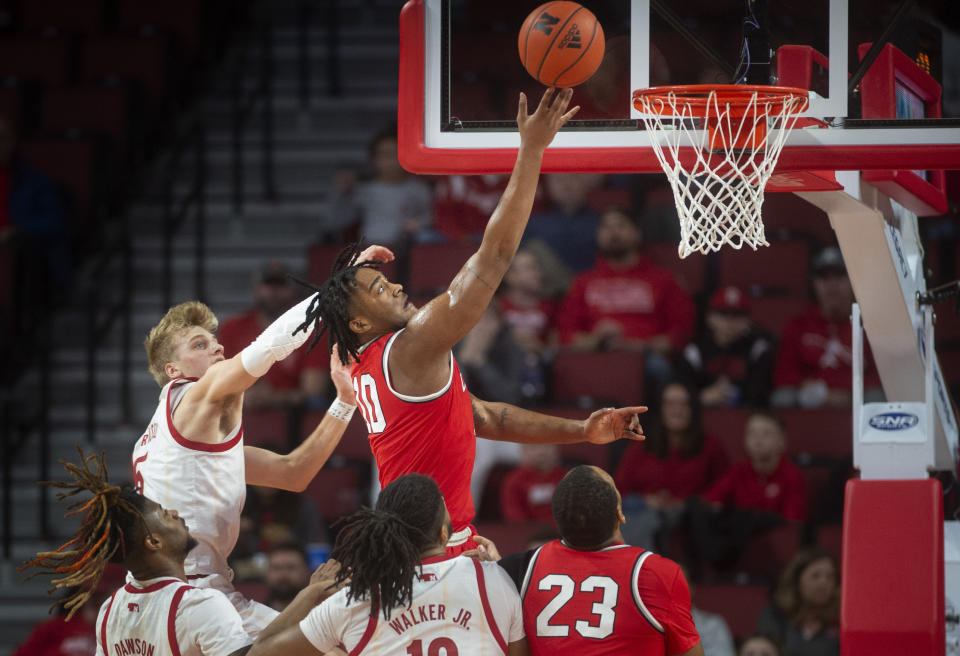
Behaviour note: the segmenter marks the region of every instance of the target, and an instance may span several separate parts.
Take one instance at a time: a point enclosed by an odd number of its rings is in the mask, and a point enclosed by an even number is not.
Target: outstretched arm
[[[253,485],[260,485],[299,492],[306,488],[337,446],[351,418],[356,406],[350,378],[350,365],[342,365],[335,345],[330,361],[331,375],[337,390],[337,398],[320,423],[301,445],[285,456],[258,447],[248,446],[244,447],[246,482]]]
[[[488,439],[524,443],[546,443],[565,444],[585,441],[598,444],[605,444],[622,438],[638,441],[644,438],[638,415],[647,411],[647,407],[641,406],[618,408],[605,408],[594,412],[586,420],[576,420],[553,416],[527,410],[509,404],[485,402],[471,395],[476,435]]]
[[[244,392],[269,370],[274,363],[284,359],[305,343],[312,333],[312,329],[297,330],[304,322],[307,310],[313,299],[312,295],[286,311],[260,334],[255,341],[234,357],[212,365],[197,382],[189,392],[193,399],[201,399],[207,402],[217,402]],[[371,245],[360,254],[359,260],[372,260],[391,261],[394,257],[392,252],[383,246]]]
[[[403,370],[408,371],[407,363],[412,366],[444,356],[476,323],[491,300],[517,249],[528,221],[535,197],[544,152],[558,131],[580,108],[565,111],[572,96],[572,90],[550,88],[545,92],[534,114],[528,114],[526,95],[520,94],[517,122],[521,143],[508,185],[486,228],[478,251],[472,255],[454,278],[447,291],[431,301],[408,323],[403,340],[411,343],[403,346]]]

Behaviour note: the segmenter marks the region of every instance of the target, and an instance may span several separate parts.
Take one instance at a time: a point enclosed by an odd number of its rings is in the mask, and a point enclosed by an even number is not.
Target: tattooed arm
[[[487,439],[525,443],[553,443],[560,444],[586,441],[599,444],[605,444],[622,438],[634,440],[644,439],[638,416],[648,409],[643,406],[620,408],[606,408],[596,411],[584,420],[575,420],[543,414],[503,403],[485,402],[471,395],[476,435]]]

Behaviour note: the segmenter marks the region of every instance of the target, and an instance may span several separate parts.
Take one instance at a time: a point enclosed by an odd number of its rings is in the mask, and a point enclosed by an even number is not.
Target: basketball
[[[521,28],[518,38],[518,47],[521,60],[528,73],[546,86],[571,87],[581,84],[593,75],[602,61],[605,49],[605,42],[603,30],[593,13],[578,3],[564,0],[542,4],[527,16]]]

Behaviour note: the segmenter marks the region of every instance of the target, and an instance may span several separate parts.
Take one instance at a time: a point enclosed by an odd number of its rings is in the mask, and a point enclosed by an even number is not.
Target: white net
[[[774,94],[744,90],[733,103],[726,93],[722,99],[712,88],[694,96],[665,92],[649,95],[638,91],[634,97],[634,105],[640,111],[657,157],[670,182],[681,225],[680,257],[684,258],[694,252],[707,253],[727,244],[738,249],[746,244],[754,249],[767,245],[761,215],[765,186],[772,174],[784,143],[800,112],[807,107],[806,95]]]

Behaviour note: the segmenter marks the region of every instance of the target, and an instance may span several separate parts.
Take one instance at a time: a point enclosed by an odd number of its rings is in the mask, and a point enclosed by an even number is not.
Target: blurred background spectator
[[[548,349],[555,347],[557,342],[555,327],[558,310],[558,303],[546,295],[544,285],[544,273],[536,252],[523,246],[516,254],[498,292],[497,301],[504,321],[512,328],[513,338],[527,353],[535,353],[544,360]]]
[[[755,634],[746,638],[741,645],[738,656],[784,656],[779,643],[769,636],[759,634]]]
[[[521,449],[521,465],[507,475],[501,493],[502,514],[505,520],[512,521],[533,521],[551,524],[553,520],[551,501],[554,489],[567,472],[566,468],[560,466],[560,455],[558,445],[548,444],[522,444]]]
[[[475,176],[449,175],[439,177],[434,190],[433,205],[434,214],[433,225],[434,229],[443,236],[451,240],[470,239],[478,241],[481,237],[489,219],[499,202],[508,180],[508,175],[481,175]],[[536,213],[543,208],[543,196],[542,187],[538,187],[537,194],[535,198],[533,212]]]
[[[774,376],[775,391],[772,397],[773,404],[780,406],[818,407],[823,406],[846,407],[851,403],[852,359],[851,343],[852,337],[850,314],[854,296],[840,250],[834,246],[820,251],[814,258],[811,268],[812,285],[816,302],[803,314],[795,318],[784,328]],[[865,401],[880,399],[879,379],[865,344]]]
[[[5,295],[10,297],[7,308],[0,308],[0,313],[7,315],[7,327],[12,329],[15,323],[22,329],[28,329],[46,308],[54,305],[56,299],[66,293],[71,274],[71,256],[68,214],[60,189],[47,174],[27,164],[18,154],[15,127],[6,117],[0,115],[0,261],[0,265],[11,272],[11,290]]]
[[[763,407],[768,404],[775,356],[774,338],[751,321],[749,298],[737,287],[728,286],[718,289],[711,298],[706,312],[704,329],[698,339],[686,345],[679,360],[680,375],[692,382],[698,390],[701,403],[706,406],[749,407]]]
[[[66,612],[59,608],[56,616],[35,626],[25,641],[12,652],[11,656],[92,656],[97,652],[96,633],[96,622],[100,606],[109,594],[105,591],[90,598],[74,615],[70,620],[66,620]]]
[[[562,305],[558,321],[561,343],[589,350],[642,350],[645,354],[645,374],[649,380],[662,384],[671,376],[669,357],[673,351],[682,349],[691,337],[694,318],[694,306],[689,296],[677,283],[673,274],[655,266],[640,253],[642,233],[635,217],[626,210],[610,209],[603,213],[596,232],[598,255],[596,266],[576,277]]]
[[[826,552],[812,549],[798,552],[784,570],[774,593],[772,602],[762,611],[757,624],[757,632],[775,637],[783,646],[783,656],[839,656],[839,622],[840,590],[839,571],[833,556]]]
[[[269,552],[266,571],[264,579],[268,590],[268,596],[265,603],[276,611],[283,611],[302,589],[306,587],[309,582],[311,573],[306,552],[299,542],[282,542],[275,545]]]
[[[690,577],[687,568],[681,564],[681,568],[687,581],[691,597],[691,615],[696,629],[700,637],[705,656],[736,656],[736,652],[733,637],[729,625],[722,615],[705,611],[696,606],[696,588]]]
[[[546,190],[547,203],[543,210],[532,214],[524,234],[524,241],[539,240],[549,246],[569,269],[575,272],[585,271],[593,265],[597,247],[596,234],[599,215],[587,202],[590,192],[599,187],[603,181],[603,176],[592,174],[557,173],[543,175],[542,179]]]
[[[767,411],[757,410],[750,415],[746,425],[744,443],[748,459],[734,464],[703,495],[704,501],[693,499],[689,505],[689,549],[699,557],[698,564],[705,562],[721,569],[731,566],[752,536],[785,520],[801,523],[806,517],[806,498],[804,481],[800,470],[785,457],[787,444],[784,426],[779,417]],[[699,579],[699,571],[695,571],[694,577]]]
[[[297,350],[284,360],[278,362],[244,394],[244,405],[251,409],[288,409],[306,404],[319,405],[330,388],[329,358],[322,344],[309,351],[305,348]],[[254,278],[253,291],[254,307],[239,315],[226,319],[220,328],[219,341],[224,346],[225,357],[232,357],[256,339],[265,328],[300,299],[302,290],[288,277],[291,272],[282,261],[267,262]]]
[[[231,555],[231,565],[236,571],[238,579],[259,578],[263,575],[263,562],[261,554],[268,554],[276,545],[291,543],[299,545],[328,542],[326,527],[315,504],[308,496],[274,488],[248,485],[246,499],[241,516],[240,532],[236,546]]]
[[[390,126],[375,135],[370,143],[368,154],[373,173],[371,180],[360,181],[356,170],[342,170],[337,173],[334,193],[322,229],[323,234],[333,237],[352,226],[359,226],[358,236],[362,236],[367,244],[396,245],[424,234],[430,229],[433,216],[431,188],[425,180],[410,174],[400,166],[397,156],[397,139],[396,126]]]
[[[669,552],[669,544],[664,535],[680,523],[687,498],[704,492],[721,477],[727,467],[727,457],[719,443],[712,437],[705,435],[697,396],[688,386],[678,382],[665,386],[659,400],[659,412],[653,421],[644,420],[646,440],[628,444],[616,472],[615,482],[623,497],[623,511],[628,521],[622,528],[623,536],[629,544],[665,553]]]
[[[454,350],[458,365],[471,392],[481,398],[491,401],[523,405],[526,400],[542,393],[544,374],[538,362],[534,361],[535,372],[531,376],[526,370],[527,364],[524,351],[513,338],[511,326],[504,321],[496,304],[492,302],[486,309],[478,322],[457,345]],[[539,390],[528,390],[525,396],[524,383],[526,377],[540,380]]]

